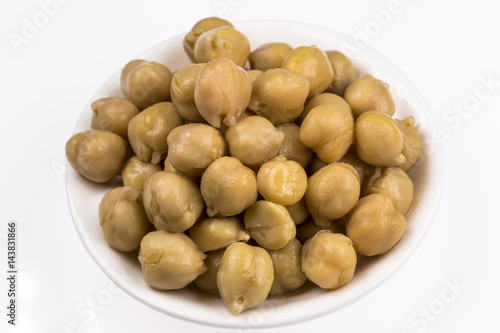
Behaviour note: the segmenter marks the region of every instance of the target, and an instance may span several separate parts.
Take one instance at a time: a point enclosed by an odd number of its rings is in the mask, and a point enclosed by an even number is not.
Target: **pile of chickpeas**
[[[124,185],[105,193],[98,208],[100,224],[107,242],[114,249],[125,252],[137,251],[145,283],[157,290],[181,289],[192,283],[200,291],[219,295],[230,312],[235,315],[257,305],[268,297],[298,290],[307,280],[328,291],[341,287],[353,280],[358,256],[380,256],[395,246],[404,234],[407,215],[412,205],[414,186],[407,172],[420,157],[421,143],[414,117],[393,119],[396,107],[387,84],[369,74],[360,74],[347,56],[336,50],[321,50],[314,46],[292,47],[286,43],[270,42],[251,50],[248,39],[229,22],[212,16],[197,22],[184,38],[183,47],[192,62],[172,72],[163,64],[141,59],[131,60],[122,70],[120,84],[124,97],[108,97],[93,101],[91,129],[73,135],[66,144],[66,155],[71,167],[90,181],[104,183],[120,175]]]

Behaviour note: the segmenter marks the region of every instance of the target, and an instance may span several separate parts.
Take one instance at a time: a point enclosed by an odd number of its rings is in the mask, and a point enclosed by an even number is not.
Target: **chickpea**
[[[332,92],[338,95],[343,96],[346,88],[357,78],[357,71],[355,67],[347,56],[341,52],[336,50],[325,51],[332,67],[334,73],[334,77],[330,88],[328,89]]]
[[[172,75],[168,67],[156,62],[137,59],[130,62],[122,69],[120,82],[122,91],[125,96],[133,101],[137,106],[139,110],[143,110],[150,106],[167,100],[170,95],[170,87]]]
[[[133,117],[139,113],[139,111],[133,103],[127,99],[114,97],[105,97],[107,98],[102,98],[95,101],[91,104],[92,113],[91,126],[92,129],[100,129],[109,131],[119,135],[126,139],[128,130],[128,123]]]
[[[310,281],[322,288],[331,290],[339,288],[352,281],[357,262],[357,257],[351,240],[344,235],[324,230],[317,233],[311,238],[304,243],[302,251],[302,270]]]
[[[252,84],[258,76],[259,76],[263,73],[264,73],[263,71],[255,69],[256,70],[247,70],[247,72],[250,78]]]
[[[404,216],[406,216],[410,209],[413,201],[414,188],[412,180],[404,171],[397,167],[391,167],[383,168],[377,167],[372,174],[367,180],[366,186],[363,193],[366,195],[377,193],[383,194],[392,200],[395,209]]]
[[[143,190],[145,181],[153,174],[159,171],[163,171],[159,165],[147,162],[143,162],[135,156],[132,156],[125,164],[122,169],[121,174],[124,186],[132,187],[142,192]]]
[[[252,93],[249,105],[248,107],[257,114],[269,120],[275,125],[291,122],[298,118],[303,111],[305,102],[309,92],[309,82],[304,76],[281,68],[276,68],[267,70],[256,78],[252,85]]]
[[[312,46],[301,46],[290,51],[283,60],[281,67],[306,77],[310,84],[308,97],[314,97],[313,96],[323,92],[329,87],[333,79],[334,75],[332,67],[325,53],[316,47]]]
[[[142,202],[142,194],[139,190],[129,187],[118,187],[107,192],[103,197],[100,202],[98,210],[100,224],[105,238],[108,244],[119,251],[127,252],[132,251],[138,248],[142,239],[146,234],[150,228],[150,224]]]
[[[184,50],[192,62],[196,61],[194,54],[194,49],[196,42],[201,35],[205,32],[222,26],[234,26],[226,20],[216,17],[208,17],[198,21],[186,35],[183,40],[183,46]]]
[[[345,234],[345,228],[340,219],[332,221],[332,223],[326,228],[322,228],[317,225],[311,217],[308,217],[304,222],[297,226],[296,238],[303,244],[309,239],[313,237],[316,233],[322,230],[326,230],[335,233]]]
[[[73,135],[67,142],[65,146],[66,157],[71,167],[81,175],[89,180],[99,183],[103,183],[109,181],[119,174],[126,159],[127,155],[127,143],[123,138],[116,134],[107,131],[95,129],[91,129]]]
[[[198,246],[202,252],[212,251],[222,249],[235,242],[240,241],[246,242],[250,239],[250,235],[244,228],[243,224],[238,217],[215,218],[207,218],[197,222],[193,225],[189,231],[189,235]]]
[[[402,237],[406,227],[406,221],[403,215],[395,209],[391,199],[382,194],[376,193],[361,198],[356,206],[350,214],[346,222],[346,231],[347,235],[352,241],[357,253],[367,256],[373,256],[385,253],[395,246]]]
[[[202,175],[200,189],[207,206],[207,212],[208,216],[212,217],[216,215],[229,216],[237,215],[253,205],[256,201],[258,196],[256,176],[252,170],[242,164],[237,158],[225,156],[218,159],[211,163]]]
[[[221,18],[212,16],[199,20],[184,37],[182,44],[186,53],[191,61],[195,62],[196,60],[194,56],[194,46],[199,37],[206,31],[221,27],[226,26],[232,27],[233,25],[229,22]]]
[[[397,166],[404,171],[408,171],[415,163],[418,159],[421,153],[422,148],[421,141],[420,137],[418,133],[418,126],[415,126],[415,121],[414,117],[410,116],[402,120],[396,119],[397,124],[399,125],[401,130],[403,134],[404,143],[404,147],[402,153],[405,157],[405,162]]]
[[[245,211],[244,218],[244,224],[250,235],[259,245],[268,250],[274,250],[282,248],[291,240],[295,238],[296,232],[295,224],[286,208],[279,204],[269,201],[259,200],[251,207]]]
[[[138,259],[142,268],[142,274],[144,279],[148,285],[157,290],[170,290],[181,289],[193,281],[207,269],[204,263],[206,255],[199,251],[195,244],[189,237],[182,233],[173,233],[162,230],[156,230],[145,235],[141,242]]]
[[[360,179],[360,183],[362,184],[364,180],[365,176],[366,171],[367,172],[368,168],[367,164],[359,158],[357,151],[355,146],[351,146],[347,152],[339,161],[340,162],[346,163],[351,165],[355,168],[358,173]]]
[[[157,229],[173,232],[182,232],[190,228],[200,216],[204,207],[204,203],[198,187],[196,183],[188,178],[172,172],[159,171],[149,177],[144,186],[143,196],[145,209],[150,221],[154,224]]]
[[[356,120],[354,131],[357,152],[360,159],[369,164],[375,166],[394,166],[399,165],[405,162],[405,157],[402,153],[404,148],[404,137],[399,127],[394,119],[383,113],[372,111],[362,113]]]
[[[354,120],[350,111],[342,106],[330,104],[318,106],[311,110],[304,120],[300,128],[299,137],[302,143],[313,150],[321,160],[327,163],[335,162],[341,159],[347,152],[351,146],[354,140]]]
[[[257,167],[267,160],[276,156],[284,139],[285,134],[277,130],[275,126],[268,120],[259,116],[250,116],[239,120],[235,126],[227,128],[224,134],[224,137],[228,145],[230,155],[237,158],[244,164],[250,167]]]
[[[221,128],[221,121],[228,126],[234,126],[239,116],[244,112],[248,105],[251,97],[252,84],[248,73],[242,68],[238,66],[231,60],[224,58],[218,58],[207,63],[201,70],[195,82],[194,95],[195,104],[200,114],[212,127]]]
[[[360,76],[345,89],[344,97],[351,107],[355,119],[363,113],[367,111],[377,111],[388,115],[393,116],[395,112],[395,103],[390,93],[388,84],[380,80],[375,78],[370,74],[364,74]]]
[[[175,128],[185,123],[182,118],[178,113],[174,105],[169,102],[162,102],[149,107],[130,120],[128,127],[128,138],[134,152],[139,159],[144,162],[150,162],[157,165],[166,155],[168,150],[167,139],[169,133]]]
[[[302,271],[302,245],[295,237],[282,248],[277,250],[270,250],[269,253],[273,262],[274,274],[274,279],[269,295],[279,295],[296,290],[302,286],[307,280],[306,276]]]
[[[217,283],[220,294],[226,306],[231,313],[236,315],[247,309],[257,306],[266,299],[270,291],[274,278],[273,262],[267,251],[262,248],[253,246],[239,242],[231,244],[225,251],[217,274]]]
[[[314,108],[318,106],[332,104],[344,107],[351,112],[351,106],[341,97],[332,93],[326,92],[325,93],[321,93],[313,97],[306,102],[304,109],[300,116],[296,119],[297,124],[301,125],[304,119],[310,111]]]
[[[259,192],[265,199],[285,206],[289,206],[294,204],[301,200],[305,193],[307,185],[307,175],[301,165],[294,161],[269,161],[262,164],[257,174],[257,184]]]
[[[351,165],[344,163],[336,162],[323,167],[309,178],[305,198],[308,209],[316,224],[322,228],[328,228],[332,220],[340,218],[348,213],[356,204],[360,195],[360,183],[358,173]]]
[[[170,94],[172,102],[176,108],[181,117],[190,122],[204,122],[204,118],[200,114],[196,106],[194,98],[194,90],[196,79],[200,71],[205,65],[205,63],[199,63],[195,64],[189,64],[182,67],[173,74],[170,90]]]
[[[200,35],[194,46],[194,55],[197,62],[202,63],[206,63],[219,58],[226,58],[232,60],[237,66],[244,67],[250,53],[250,45],[248,40],[245,35],[233,27],[229,26],[223,26],[209,30]]]
[[[164,171],[168,172],[179,173],[175,169],[171,164],[168,156],[167,156],[164,161]]]
[[[212,294],[219,294],[217,283],[217,273],[219,269],[225,249],[220,250],[208,252],[206,253],[207,257],[205,258],[204,263],[207,268],[205,272],[200,275],[194,280],[194,284],[196,288],[204,292]]]
[[[306,204],[304,196],[303,198],[294,204],[289,206],[286,206],[286,208],[290,214],[291,217],[295,224],[298,225],[304,222],[309,215],[309,212]]]
[[[192,123],[179,126],[172,130],[168,136],[167,140],[168,146],[168,155],[169,161],[173,168],[178,172],[189,177],[195,178],[199,178],[205,170],[213,161],[222,156],[226,155],[228,150],[227,145],[221,133],[216,129],[206,124],[198,123]]]
[[[278,155],[284,155],[288,160],[292,160],[300,164],[304,169],[308,166],[312,158],[313,152],[310,148],[306,147],[300,140],[299,136],[300,128],[297,124],[293,123],[287,123],[276,126],[276,129],[285,134],[284,140],[283,141],[278,152]]]
[[[313,154],[313,156],[309,165],[308,166],[307,171],[308,175],[312,175],[322,168],[323,167],[329,164],[330,163],[326,163],[319,158],[316,154]]]
[[[272,42],[270,43],[266,43],[261,45],[251,52],[249,56],[250,67],[253,69],[258,69],[264,71],[270,69],[277,68],[281,67],[283,60],[288,53],[292,51],[292,47],[286,43],[276,42]]]

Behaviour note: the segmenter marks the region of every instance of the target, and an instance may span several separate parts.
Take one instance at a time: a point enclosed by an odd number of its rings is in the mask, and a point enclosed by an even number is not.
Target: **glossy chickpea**
[[[123,138],[116,134],[103,130],[91,129],[73,135],[67,142],[65,146],[65,151],[66,157],[71,167],[81,175],[89,180],[99,183],[103,183],[109,181],[120,174],[122,167],[126,160],[127,154],[127,143]]]
[[[156,62],[137,59],[131,61],[122,69],[120,83],[123,94],[134,102],[139,110],[143,110],[150,106],[167,100],[170,95],[170,87],[172,74],[168,67],[162,64]]]
[[[170,290],[181,289],[193,281],[207,269],[204,263],[206,255],[199,251],[195,244],[189,237],[182,233],[173,233],[162,230],[156,230],[145,235],[141,242],[138,259],[142,268],[142,274],[144,279],[148,285],[157,290]]]
[[[170,132],[175,128],[183,124],[184,121],[177,111],[174,105],[169,102],[162,102],[147,108],[130,120],[128,127],[128,136],[130,144],[137,158],[144,162],[150,162],[157,165],[161,159],[165,158],[168,150],[167,139]]]

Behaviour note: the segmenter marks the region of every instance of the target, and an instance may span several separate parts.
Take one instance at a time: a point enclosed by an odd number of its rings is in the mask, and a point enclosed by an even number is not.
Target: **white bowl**
[[[106,242],[99,224],[97,208],[102,196],[110,189],[117,186],[118,182],[111,182],[107,184],[95,184],[81,177],[69,167],[66,179],[68,202],[77,232],[90,255],[111,280],[136,299],[161,312],[195,323],[233,328],[282,326],[319,317],[337,310],[363,297],[379,286],[400,268],[410,257],[423,238],[431,223],[440,195],[442,181],[443,157],[440,146],[432,142],[431,135],[435,125],[430,107],[422,95],[404,74],[387,59],[370,48],[345,35],[325,28],[293,22],[277,21],[235,21],[235,27],[247,36],[253,49],[264,43],[277,41],[289,43],[293,47],[304,45],[315,45],[324,50],[335,49],[342,51],[352,59],[360,72],[367,72],[389,83],[398,109],[394,117],[401,118],[412,114],[420,126],[419,130],[426,148],[432,148],[432,152],[423,155],[417,166],[412,169],[411,176],[415,184],[414,207],[408,217],[407,229],[401,241],[390,252],[375,258],[360,258],[353,282],[335,291],[325,291],[309,283],[299,290],[279,297],[270,298],[256,307],[236,316],[230,314],[219,297],[202,293],[191,287],[176,291],[161,292],[152,289],[143,280],[137,254],[123,254],[112,249]],[[182,49],[183,34],[169,38],[134,58],[159,61],[174,70],[190,62]],[[119,85],[120,71],[117,71],[94,95],[84,109],[74,128],[75,133],[90,128],[90,103],[99,98],[109,96],[122,96]]]

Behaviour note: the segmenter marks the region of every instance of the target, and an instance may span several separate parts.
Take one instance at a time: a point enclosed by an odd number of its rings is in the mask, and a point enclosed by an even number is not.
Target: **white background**
[[[86,252],[77,235],[67,206],[64,179],[64,146],[84,105],[107,78],[138,53],[171,36],[185,32],[200,18],[216,15],[234,21],[245,19],[284,19],[321,25],[363,40],[390,59],[408,75],[429,101],[444,136],[440,136],[445,152],[444,187],[439,208],[429,232],[412,258],[382,286],[361,300],[333,314],[313,321],[273,330],[279,332],[329,331],[334,332],[498,332],[500,304],[498,257],[500,253],[498,205],[500,177],[497,169],[500,115],[500,58],[498,13],[491,1],[432,1],[428,0],[326,1],[213,0],[199,1],[61,1],[57,7],[50,7],[51,15],[44,23],[43,4],[50,1],[1,1],[0,8],[0,136],[0,224],[0,331],[5,333],[7,292],[6,275],[6,221],[15,220],[18,224],[18,325],[7,332],[125,332],[220,332],[218,328],[204,327],[173,318],[148,308],[112,285]],[[27,22],[38,22],[40,27],[28,34],[23,29]],[[19,44],[11,43],[13,33],[25,39]]]

